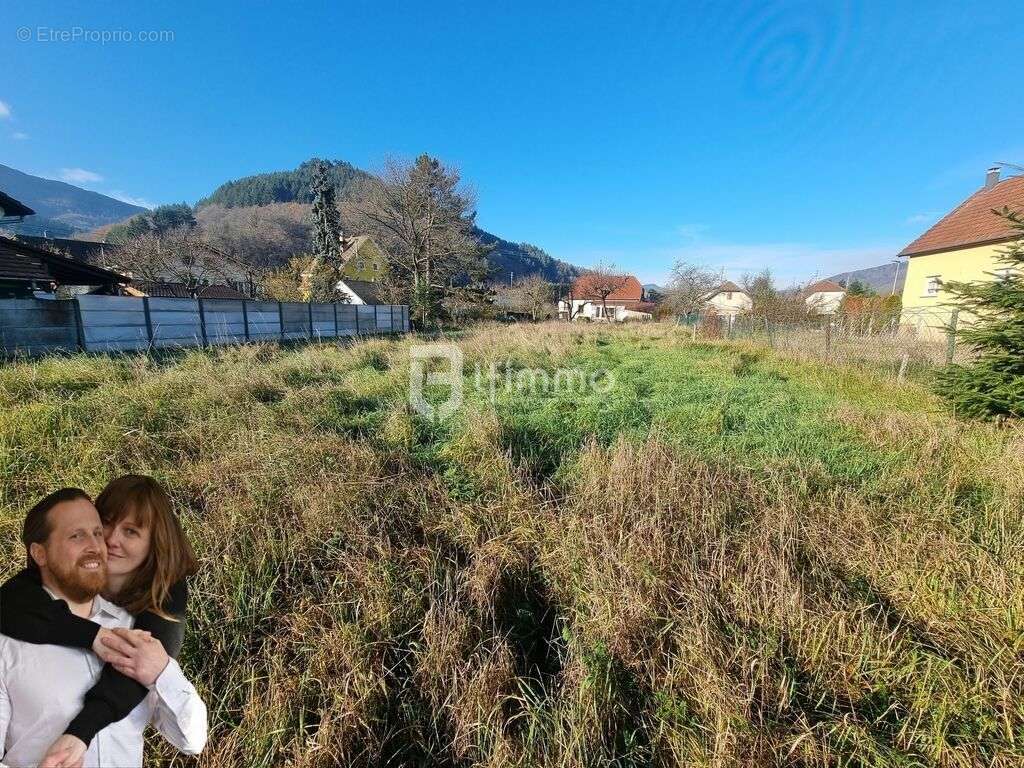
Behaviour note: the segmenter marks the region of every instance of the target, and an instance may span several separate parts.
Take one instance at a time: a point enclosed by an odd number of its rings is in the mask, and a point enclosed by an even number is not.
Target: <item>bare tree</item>
[[[580,282],[585,286],[586,293],[600,301],[602,308],[602,317],[607,319],[607,298],[627,284],[628,276],[619,272],[613,263],[600,262],[597,266],[585,272]]]
[[[719,274],[702,266],[679,260],[673,266],[668,284],[664,292],[664,300],[673,312],[680,314],[699,314],[704,308],[709,296],[722,281]]]
[[[143,281],[182,283],[190,289],[213,282],[225,282],[233,271],[230,257],[208,244],[194,227],[180,227],[159,233],[152,231],[133,236],[120,243],[108,266]]]
[[[246,276],[247,282],[254,286],[260,286],[269,274],[285,266],[291,258],[303,254],[308,249],[310,234],[310,205],[298,203],[280,203],[260,206],[230,208],[217,204],[206,205],[197,210],[196,215],[199,227],[206,241],[238,263]]]
[[[370,234],[388,256],[392,280],[405,285],[407,298],[422,322],[427,323],[440,307],[440,301],[457,279],[481,277],[486,251],[475,235],[475,194],[462,185],[459,173],[424,153],[409,165],[390,161],[370,186],[365,198],[348,203],[344,212],[358,230]]]
[[[501,289],[500,293],[507,307],[521,313],[529,313],[534,321],[551,316],[554,305],[554,285],[539,275],[532,275],[517,281],[514,285]]]

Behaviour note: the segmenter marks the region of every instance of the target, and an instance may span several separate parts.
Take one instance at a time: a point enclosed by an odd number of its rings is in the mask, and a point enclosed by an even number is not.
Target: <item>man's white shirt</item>
[[[55,645],[31,644],[0,635],[0,766],[19,768],[37,766],[52,743],[63,734],[66,727],[81,709],[85,694],[99,678],[103,662],[89,650]],[[101,730],[93,739],[84,757],[83,768],[131,768],[143,765],[143,732],[151,722],[166,740],[182,752],[195,755],[203,749],[207,735],[207,711],[205,705],[174,659],[170,660],[147,696],[127,717]],[[135,620],[125,610],[97,596],[90,619],[106,628],[130,628]]]

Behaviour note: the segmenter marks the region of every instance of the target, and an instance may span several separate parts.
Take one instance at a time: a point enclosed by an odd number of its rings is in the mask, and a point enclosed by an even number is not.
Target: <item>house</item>
[[[123,288],[124,292],[128,296],[162,298],[231,299],[235,300],[248,299],[247,295],[228,285],[206,284],[191,286],[178,282],[134,281]]]
[[[805,303],[808,314],[819,315],[829,315],[836,314],[846,294],[845,288],[833,280],[825,279],[811,284],[802,291],[802,297]]]
[[[53,251],[77,261],[97,266],[103,267],[116,261],[118,246],[114,244],[102,242],[62,238],[54,238],[26,235],[18,233],[14,236],[21,241],[35,246]]]
[[[23,220],[25,216],[35,215],[35,211],[17,200],[0,191],[0,222],[19,222]]]
[[[708,309],[721,316],[735,316],[753,310],[753,300],[747,293],[733,282],[726,280],[705,297],[705,304]]]
[[[977,281],[997,279],[1007,268],[998,261],[998,255],[1008,242],[1019,237],[1019,233],[1008,226],[1006,220],[992,213],[1005,207],[1019,211],[1024,209],[1024,175],[1000,180],[1000,168],[989,168],[984,185],[899,253],[908,260],[907,270],[902,299],[902,325],[922,324],[941,334],[952,309],[948,293],[941,287],[945,281]]]
[[[382,300],[380,285],[376,282],[341,279],[337,284],[337,291],[343,297],[347,297],[349,303],[359,305],[371,305],[388,303]]]
[[[84,286],[104,288],[116,293],[129,279],[124,275],[73,260],[44,249],[12,239],[0,237],[0,298],[32,298],[37,292],[53,293],[58,286]]]
[[[648,320],[652,318],[651,305],[645,301],[644,289],[633,275],[603,276],[588,273],[580,276],[574,280],[567,295],[557,304],[560,319],[579,319],[600,320],[622,322],[629,320]],[[615,287],[608,293],[607,288]]]
[[[341,240],[341,252],[339,258],[342,265],[340,277],[344,280],[353,280],[363,282],[377,282],[383,277],[387,269],[387,260],[384,253],[368,235],[349,237],[342,235]]]

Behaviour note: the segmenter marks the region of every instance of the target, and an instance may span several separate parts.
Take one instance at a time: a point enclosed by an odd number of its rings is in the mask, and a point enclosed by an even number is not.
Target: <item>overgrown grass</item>
[[[94,492],[122,471],[153,473],[170,487],[203,563],[193,593],[184,664],[210,704],[212,734],[200,764],[210,766],[362,766],[1019,765],[1024,758],[1024,501],[1024,433],[952,422],[924,387],[913,383],[723,343],[695,343],[668,327],[590,328],[554,324],[523,328],[483,327],[457,340],[466,359],[465,403],[455,417],[440,426],[420,419],[407,406],[409,340],[369,340],[350,347],[247,347],[161,359],[76,357],[0,367],[0,541],[8,574],[23,560],[16,536],[26,507],[55,485],[80,485]],[[493,364],[501,371],[574,369],[615,381],[611,389],[547,392],[478,388],[474,371]],[[152,741],[155,765],[181,760]]]

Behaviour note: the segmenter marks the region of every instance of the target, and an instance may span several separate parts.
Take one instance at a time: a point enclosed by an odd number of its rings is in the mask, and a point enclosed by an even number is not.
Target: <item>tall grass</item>
[[[81,357],[18,363],[0,368],[0,532],[6,574],[22,561],[17,535],[23,512],[39,495],[62,483],[97,491],[109,477],[128,471],[152,473],[169,485],[203,564],[195,583],[183,663],[210,704],[212,733],[200,765],[682,766],[699,765],[1019,765],[1024,759],[1024,525],[1024,433],[952,422],[922,385],[896,385],[889,374],[827,366],[739,345],[696,342],[668,327],[589,328],[550,324],[515,328],[484,326],[457,339],[468,363],[465,406],[445,425],[425,423],[407,407],[409,340],[368,340],[352,346],[249,347],[161,359]],[[479,392],[470,371],[494,363],[514,368],[610,370],[617,384],[610,392]],[[182,762],[153,739],[153,764]]]

